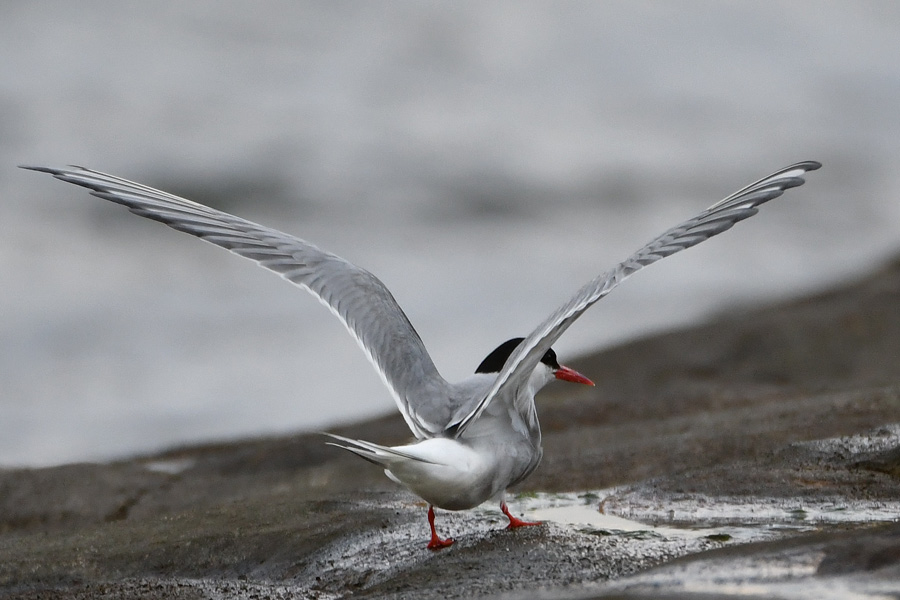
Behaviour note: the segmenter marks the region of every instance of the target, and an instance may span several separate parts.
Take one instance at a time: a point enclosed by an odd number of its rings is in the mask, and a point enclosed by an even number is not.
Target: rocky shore
[[[828,598],[896,596],[900,592],[900,301],[900,260],[862,279],[818,295],[766,308],[736,308],[704,325],[632,342],[572,363],[599,384],[591,390],[550,386],[538,399],[546,449],[544,462],[510,501],[512,510],[546,520],[544,526],[505,531],[501,513],[492,505],[464,513],[439,512],[440,531],[458,540],[452,548],[435,553],[424,550],[427,528],[424,505],[392,484],[373,466],[328,446],[315,434],[191,447],[109,464],[78,464],[45,469],[0,471],[0,598],[118,598],[445,598],[464,597],[621,598],[748,597]],[[339,434],[397,444],[410,437],[400,416],[391,416],[335,430]]]

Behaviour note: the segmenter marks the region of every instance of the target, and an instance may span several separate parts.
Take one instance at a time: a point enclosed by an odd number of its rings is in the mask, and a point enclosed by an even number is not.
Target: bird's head
[[[543,356],[531,377],[531,381],[535,391],[541,388],[554,378],[565,381],[584,384],[593,386],[594,384],[591,380],[574,370],[559,363],[555,352],[551,347]],[[523,342],[525,338],[513,338],[500,345],[487,356],[476,369],[476,373],[499,373],[514,350]]]

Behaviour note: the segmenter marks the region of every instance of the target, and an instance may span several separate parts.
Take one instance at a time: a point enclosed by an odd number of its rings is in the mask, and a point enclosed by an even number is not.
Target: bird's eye
[[[557,369],[560,367],[555,351],[551,347],[545,354],[540,361],[552,368]]]

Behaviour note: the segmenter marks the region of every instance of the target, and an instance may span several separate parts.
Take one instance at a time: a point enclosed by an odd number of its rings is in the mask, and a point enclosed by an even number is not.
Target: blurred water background
[[[562,360],[638,336],[821,288],[870,269],[900,249],[900,5],[893,2],[379,2],[38,0],[0,4],[0,411],[0,466],[37,465],[113,458],[184,443],[320,428],[394,410],[390,396],[342,326],[311,297],[249,263],[44,176],[16,169],[16,164],[82,164],[162,188],[299,235],[372,270],[394,291],[447,379],[464,378],[500,341],[527,333],[575,289],[666,228],[759,177],[795,160],[820,159],[826,167],[750,221],[714,240],[642,272],[595,307],[555,345]]]

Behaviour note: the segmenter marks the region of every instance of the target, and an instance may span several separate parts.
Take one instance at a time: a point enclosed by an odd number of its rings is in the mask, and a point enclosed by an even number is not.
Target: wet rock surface
[[[111,464],[81,464],[45,469],[0,471],[0,598],[365,598],[542,597],[546,598],[655,597],[877,597],[900,594],[900,390],[900,261],[860,281],[816,296],[760,310],[735,309],[706,325],[641,340],[575,362],[573,366],[599,383],[593,390],[551,387],[538,399],[546,442],[544,463],[509,502],[513,511],[548,519],[543,526],[507,531],[501,513],[493,505],[462,513],[438,512],[439,532],[457,539],[452,549],[428,552],[425,507],[368,464],[324,445],[318,434],[185,448]],[[397,415],[335,430],[341,434],[386,443],[404,442],[410,435]]]

